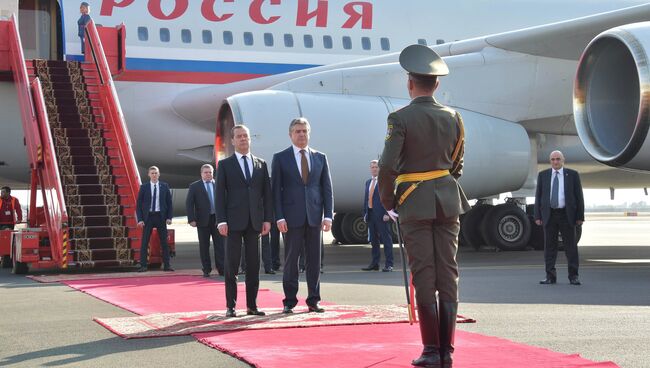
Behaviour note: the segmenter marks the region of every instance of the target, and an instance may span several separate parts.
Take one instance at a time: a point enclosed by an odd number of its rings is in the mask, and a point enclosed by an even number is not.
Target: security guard
[[[16,223],[18,222],[22,222],[22,211],[20,203],[16,197],[11,196],[11,188],[7,186],[1,187],[0,196],[1,197],[0,204],[0,230],[8,229],[13,230]]]
[[[427,367],[451,367],[458,300],[458,268],[456,258],[460,225],[458,216],[471,208],[457,180],[462,175],[464,147],[464,129],[460,113],[438,103],[432,96],[438,85],[438,77],[449,74],[448,67],[439,55],[424,45],[410,45],[401,52],[399,60],[401,65],[408,73],[408,92],[412,100],[409,105],[389,115],[385,146],[380,160],[379,185],[381,201],[393,218],[399,213],[401,230],[415,287],[418,315],[422,341],[424,348],[421,356],[411,363],[416,366]]]

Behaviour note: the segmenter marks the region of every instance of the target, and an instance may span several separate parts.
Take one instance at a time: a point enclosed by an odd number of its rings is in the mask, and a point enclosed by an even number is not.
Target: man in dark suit
[[[265,235],[269,233],[273,216],[271,185],[266,162],[250,153],[250,133],[248,128],[242,125],[237,125],[232,128],[232,143],[235,148],[235,154],[218,162],[217,179],[217,216],[219,233],[227,238],[225,253],[225,272],[227,317],[236,317],[235,309],[237,298],[237,273],[240,265],[242,242],[245,250],[246,267],[245,271],[247,315],[264,315],[264,312],[258,310],[256,302],[259,286],[260,248],[260,234]]]
[[[160,174],[158,167],[152,165],[148,170],[148,175],[150,178],[150,183],[143,183],[140,187],[137,200],[136,209],[137,222],[138,227],[143,228],[140,253],[140,268],[137,272],[143,272],[147,271],[148,256],[148,247],[151,234],[153,227],[157,229],[163,256],[164,271],[174,271],[170,265],[170,256],[167,241],[167,225],[170,225],[173,215],[172,201],[171,192],[168,184],[159,180]]]
[[[224,275],[224,239],[219,233],[216,226],[216,206],[215,202],[216,194],[216,186],[213,179],[213,167],[209,164],[204,164],[201,168],[201,179],[190,184],[186,200],[186,208],[188,219],[188,223],[193,227],[197,228],[200,250],[200,257],[202,265],[203,276],[208,278],[212,269],[212,265],[209,248],[210,248],[210,237],[214,245],[214,250],[215,266],[219,275]]]
[[[393,270],[393,244],[389,224],[390,218],[381,204],[377,179],[379,171],[378,160],[371,160],[370,165],[371,179],[368,179],[365,184],[364,207],[363,213],[365,222],[368,224],[368,233],[372,248],[372,260],[369,266],[361,269],[365,271],[379,270],[380,256],[380,240],[384,244],[385,266],[382,270],[384,272],[389,272]]]
[[[562,238],[568,263],[568,277],[571,285],[581,285],[578,275],[579,259],[576,241],[576,226],[581,226],[584,221],[584,202],[582,188],[579,175],[576,171],[564,167],[564,157],[561,151],[553,151],[550,155],[551,168],[542,171],[538,174],[535,201],[534,214],[536,224],[544,227],[544,251],[546,278],[539,284],[555,284],[557,280],[555,264],[558,250],[558,233],[562,233]]]
[[[310,123],[304,118],[296,118],[289,125],[289,135],[293,145],[274,155],[272,163],[272,181],[275,213],[278,229],[285,234],[285,263],[283,273],[283,287],[285,296],[283,313],[292,313],[297,301],[299,271],[298,260],[301,250],[305,248],[306,264],[306,275],[308,290],[307,305],[310,312],[323,313],[324,309],[319,306],[320,299],[321,230],[330,231],[333,214],[333,194],[330,174],[326,155],[309,147]]]
[[[402,51],[399,58],[400,64],[408,73],[408,93],[412,99],[409,105],[389,115],[384,148],[379,165],[379,188],[382,204],[391,217],[396,217],[395,209],[399,211],[400,228],[407,253],[417,301],[418,316],[422,342],[424,346],[421,356],[411,363],[416,366],[448,368],[452,366],[458,297],[458,265],[456,259],[458,246],[459,216],[470,208],[465,196],[457,180],[462,174],[464,150],[463,122],[459,113],[435,101],[433,94],[438,85],[438,77],[448,74],[449,70],[443,59],[428,47],[421,45],[410,45]]]

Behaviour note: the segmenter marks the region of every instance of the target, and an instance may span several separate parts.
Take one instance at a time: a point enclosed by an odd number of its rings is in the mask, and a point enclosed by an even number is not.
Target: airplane
[[[404,73],[396,62],[399,50],[412,43],[429,44],[444,57],[453,73],[442,79],[436,98],[462,112],[467,128],[466,168],[461,183],[470,197],[480,199],[511,191],[519,204],[533,190],[539,165],[546,165],[549,151],[563,149],[570,165],[580,170],[585,188],[644,187],[649,179],[644,173],[612,169],[630,162],[636,148],[625,149],[625,156],[612,151],[625,148],[630,135],[635,147],[644,141],[645,114],[635,126],[634,106],[627,101],[639,96],[644,83],[619,84],[615,94],[602,92],[590,105],[612,98],[626,122],[619,130],[604,119],[588,120],[595,115],[611,118],[616,115],[605,107],[587,111],[573,106],[573,83],[582,50],[602,31],[648,19],[650,8],[641,1],[471,1],[437,2],[414,0],[408,2],[332,0],[200,0],[90,0],[91,14],[97,24],[108,26],[126,25],[126,71],[114,79],[133,144],[134,154],[141,170],[153,164],[160,166],[164,177],[175,189],[175,209],[183,209],[186,185],[197,178],[200,165],[230,154],[229,127],[238,122],[251,127],[254,153],[266,159],[289,144],[286,128],[293,117],[304,115],[312,122],[312,144],[329,155],[334,183],[336,215],[334,230],[336,238],[361,239],[365,237],[359,212],[368,162],[381,153],[387,113],[407,104]],[[27,58],[82,59],[76,23],[80,1],[36,0],[21,2],[18,20]],[[16,97],[11,83],[0,82],[2,134],[0,149],[0,181],[26,186],[29,180]],[[465,217],[465,238],[475,238],[484,218],[501,225],[487,237],[506,248],[519,249],[533,230],[523,212],[502,205],[486,211],[471,211]],[[592,74],[626,76],[629,83],[638,80],[630,53],[634,42],[611,45],[618,52],[604,65],[588,66],[580,75],[588,87],[593,79],[600,88],[617,80],[613,77],[594,78]],[[623,73],[613,66],[621,54],[627,63]],[[599,47],[594,58],[611,51],[607,46]],[[630,168],[647,170],[642,164]]]

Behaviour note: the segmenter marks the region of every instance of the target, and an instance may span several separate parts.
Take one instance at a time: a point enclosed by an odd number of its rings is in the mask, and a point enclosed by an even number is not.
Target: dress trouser
[[[401,231],[408,256],[409,266],[412,274],[417,303],[423,305],[436,304],[436,290],[441,301],[452,302],[458,302],[458,265],[456,259],[456,255],[458,247],[458,235],[460,227],[458,215],[446,218],[419,220],[401,223]]]
[[[561,233],[568,264],[568,271],[569,279],[578,276],[579,260],[578,251],[576,241],[576,228],[575,224],[570,224],[565,209],[551,209],[551,214],[548,223],[544,225],[544,250],[545,266],[547,277],[552,278],[556,278],[557,274],[555,266],[558,252],[558,233]]]
[[[379,265],[381,256],[380,251],[380,241],[384,244],[385,266],[388,267],[393,267],[393,244],[388,222],[383,221],[383,218],[374,216],[372,209],[368,209],[367,220],[369,237],[372,247],[372,258],[371,265]]]
[[[285,263],[283,271],[283,286],[285,297],[283,304],[288,307],[293,308],[297,303],[297,295],[299,284],[299,268],[298,261],[302,248],[305,252],[306,279],[308,288],[308,296],[305,302],[309,305],[315,305],[321,300],[320,295],[320,276],[321,254],[321,230],[320,226],[310,226],[305,221],[305,225],[297,227],[289,227],[285,237]]]
[[[170,267],[170,259],[169,248],[167,242],[167,228],[166,219],[162,216],[160,212],[149,212],[143,231],[140,253],[140,266],[146,268],[148,263],[148,250],[149,242],[153,228],[157,228],[161,248],[164,267],[166,268]]]
[[[250,224],[244,231],[233,231],[229,229],[227,239],[225,250],[225,264],[226,304],[228,308],[235,308],[237,300],[237,276],[241,260],[242,244],[244,249],[246,261],[245,277],[246,291],[246,302],[247,308],[253,309],[257,308],[256,300],[259,287],[259,275],[260,259],[259,248],[260,232],[253,229]]]
[[[210,240],[212,237],[212,241],[214,250],[215,266],[219,273],[223,273],[224,267],[224,238],[220,235],[216,226],[216,222],[215,215],[211,215],[207,227],[197,226],[197,230],[200,249],[200,256],[203,272],[210,273],[212,270],[212,265],[209,248],[210,248]]]

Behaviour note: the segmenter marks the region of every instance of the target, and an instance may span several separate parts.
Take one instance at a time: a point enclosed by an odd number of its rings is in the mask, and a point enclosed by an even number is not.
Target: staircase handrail
[[[35,78],[31,83],[31,88],[38,125],[40,128],[41,140],[43,144],[43,158],[41,168],[39,171],[41,190],[43,194],[43,199],[46,223],[51,245],[61,245],[59,246],[51,246],[53,261],[57,262],[61,268],[67,268],[67,254],[69,249],[68,240],[68,217],[58,164],[57,156],[55,150],[41,84],[39,78]]]
[[[85,29],[90,50],[85,51],[90,52],[99,76],[99,89],[100,97],[106,121],[114,130],[117,140],[120,157],[124,164],[130,191],[135,202],[141,182],[135,159],[133,154],[131,141],[115,88],[111,73],[95,23],[91,20],[86,26]]]
[[[11,67],[18,97],[18,101],[21,113],[23,129],[25,136],[25,142],[30,165],[32,169],[37,169],[38,165],[42,162],[42,144],[36,119],[34,106],[30,92],[30,88],[25,59],[19,32],[15,15],[12,15],[9,21],[11,25],[7,28],[9,32]]]

